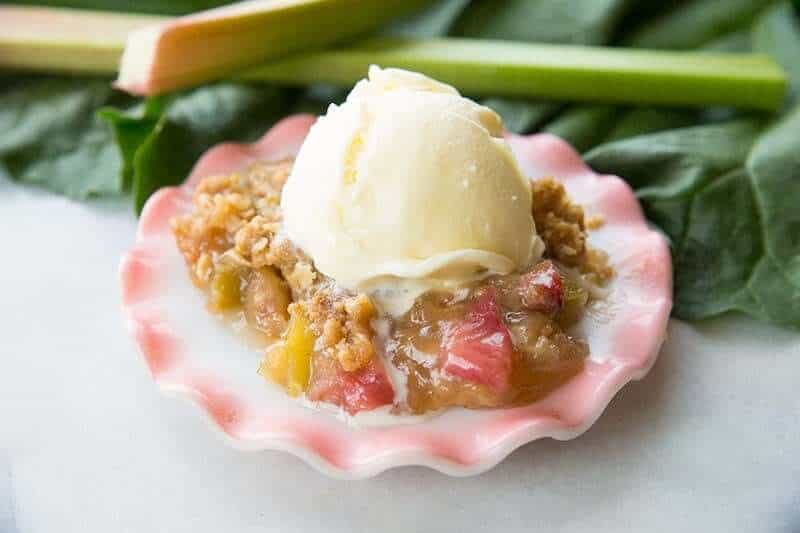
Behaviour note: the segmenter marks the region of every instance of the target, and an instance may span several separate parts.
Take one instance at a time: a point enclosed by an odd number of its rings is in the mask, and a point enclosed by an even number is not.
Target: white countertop
[[[120,317],[117,265],[121,253],[131,244],[136,223],[127,201],[77,203],[0,180],[0,241],[2,245],[0,308],[0,532],[190,532],[323,531],[327,532],[500,531],[797,532],[800,524],[800,335],[733,316],[699,325],[671,322],[669,339],[655,367],[644,381],[627,386],[593,428],[573,442],[539,441],[523,447],[490,472],[473,478],[451,478],[419,467],[391,471],[367,481],[337,481],[322,476],[296,458],[276,452],[243,453],[227,448],[191,405],[159,395]]]

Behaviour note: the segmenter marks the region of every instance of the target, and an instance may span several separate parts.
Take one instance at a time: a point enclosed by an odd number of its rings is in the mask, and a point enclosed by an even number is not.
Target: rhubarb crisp
[[[194,190],[192,211],[172,220],[176,242],[188,266],[192,282],[206,293],[210,311],[243,320],[263,351],[253,369],[291,395],[336,405],[351,414],[388,405],[392,412],[419,414],[455,406],[482,408],[519,405],[536,401],[580,372],[589,351],[587,343],[569,332],[596,293],[614,275],[603,253],[587,245],[587,225],[582,208],[571,201],[562,185],[551,177],[533,181],[532,217],[545,248],[541,259],[520,272],[483,277],[452,290],[431,290],[417,297],[410,309],[396,316],[381,311],[369,294],[345,290],[316,269],[312,261],[283,234],[280,198],[293,161],[259,162],[237,173],[207,177]],[[603,222],[592,218],[589,225],[596,226]]]

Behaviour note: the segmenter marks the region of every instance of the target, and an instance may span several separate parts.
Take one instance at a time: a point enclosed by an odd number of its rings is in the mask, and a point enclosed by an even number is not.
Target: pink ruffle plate
[[[257,159],[281,159],[296,154],[315,117],[300,114],[279,122],[255,144],[223,144],[212,148],[198,162],[184,185],[161,189],[149,199],[141,216],[135,245],[121,260],[122,304],[130,329],[158,386],[165,392],[188,397],[207,414],[212,422],[235,447],[250,450],[275,449],[293,453],[325,473],[344,478],[364,478],[401,465],[424,465],[451,475],[471,475],[487,470],[523,444],[540,438],[571,439],[589,428],[623,384],[643,377],[653,364],[663,340],[671,305],[671,260],[664,237],[649,228],[631,188],[618,177],[594,174],[568,144],[550,134],[507,137],[524,171],[533,178],[550,175],[563,182],[574,200],[583,205],[588,215],[601,215],[606,223],[590,234],[590,242],[608,252],[617,273],[601,306],[593,309],[581,322],[579,334],[590,340],[591,354],[583,372],[539,402],[523,407],[489,410],[452,409],[435,416],[398,424],[356,423],[329,410],[315,408],[287,396],[256,373],[260,355],[229,326],[205,311],[204,296],[192,286],[171,234],[169,219],[190,208],[192,189],[199,179],[208,175],[234,171]]]

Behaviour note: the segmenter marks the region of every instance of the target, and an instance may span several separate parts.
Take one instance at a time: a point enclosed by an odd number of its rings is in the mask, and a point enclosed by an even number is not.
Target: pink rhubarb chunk
[[[334,361],[329,365],[315,365],[311,383],[307,393],[308,398],[314,401],[321,401],[333,404],[341,407],[351,415],[363,410],[370,410],[385,405],[393,403],[394,397],[394,390],[380,362],[373,359],[366,367],[360,370],[349,372],[342,369],[338,362]]]
[[[480,296],[464,320],[456,324],[447,332],[443,345],[445,360],[443,370],[447,373],[465,380],[489,386],[499,394],[507,390],[512,367],[512,343],[510,333],[500,319],[494,290],[490,289]]]
[[[522,302],[525,307],[531,310],[547,313],[555,313],[563,306],[563,282],[561,276],[552,261],[547,260],[539,263],[531,270],[523,275],[520,279],[519,291]]]

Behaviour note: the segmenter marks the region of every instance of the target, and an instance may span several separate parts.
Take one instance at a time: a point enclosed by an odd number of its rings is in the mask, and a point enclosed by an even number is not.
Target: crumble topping
[[[562,184],[549,176],[533,182],[533,206],[532,211],[538,234],[544,240],[547,250],[555,259],[568,266],[577,266],[581,264],[584,258],[586,250],[586,239],[583,208],[571,202]]]
[[[372,342],[373,332],[370,322],[376,315],[376,311],[370,299],[364,293],[353,296],[336,297],[333,290],[327,287],[318,291],[312,298],[298,305],[302,305],[311,322],[311,327],[319,338],[322,348],[337,360],[345,371],[351,372],[365,367],[375,355],[375,350]]]
[[[274,239],[275,234],[279,229],[279,221],[260,215],[256,215],[241,227],[236,233],[234,239],[234,248],[241,258],[249,262],[252,266],[257,267],[269,265],[273,265],[275,261],[271,253],[270,244]]]
[[[532,212],[538,233],[545,243],[547,254],[564,265],[578,269],[590,281],[599,285],[605,284],[613,275],[613,270],[608,264],[608,258],[606,252],[587,246],[587,227],[595,229],[602,225],[602,218],[590,217],[588,224],[585,220],[583,208],[579,205],[572,202],[563,185],[552,177],[545,177],[533,182],[533,205]]]
[[[605,220],[603,216],[598,214],[595,214],[586,219],[586,228],[589,230],[596,230],[600,228],[605,224]]]
[[[281,220],[280,205],[280,193],[291,168],[291,161],[255,163],[244,172],[206,177],[200,182],[194,192],[192,212],[175,218],[171,223],[178,247],[191,267],[194,284],[205,288],[212,279],[218,258],[224,253],[232,260],[252,268],[273,267],[278,269],[289,285],[294,295],[304,294],[311,289],[317,277],[309,258],[284,239],[277,238]]]

